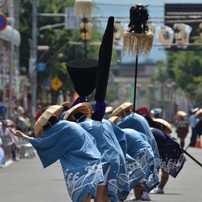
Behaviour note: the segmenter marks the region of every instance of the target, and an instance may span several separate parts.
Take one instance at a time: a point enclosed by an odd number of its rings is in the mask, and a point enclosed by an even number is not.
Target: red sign
[[[6,28],[7,24],[7,18],[4,14],[0,13],[0,31],[4,30]]]
[[[0,0],[0,8],[2,8],[6,5],[7,1],[8,0]]]

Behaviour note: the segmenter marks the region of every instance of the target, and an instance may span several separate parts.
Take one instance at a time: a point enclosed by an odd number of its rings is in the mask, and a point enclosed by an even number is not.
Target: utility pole
[[[14,21],[15,23],[14,16],[14,7],[13,0],[9,0],[9,6],[8,4],[9,8],[9,16],[11,21],[12,33],[11,47],[10,54],[10,70],[9,79],[10,83],[9,88],[9,116],[10,120],[12,117],[12,102],[13,96],[12,98],[13,86],[13,67],[14,63],[13,59],[14,49],[14,41],[13,43],[14,37]]]
[[[31,58],[34,59],[35,59],[35,61],[32,65],[32,69],[30,77],[31,79],[31,91],[32,95],[31,100],[31,104],[32,124],[34,124],[34,120],[33,117],[36,111],[37,99],[37,61],[36,63],[37,59],[37,11],[39,4],[39,0],[33,0],[32,15],[32,43],[31,50],[32,48],[31,54]]]

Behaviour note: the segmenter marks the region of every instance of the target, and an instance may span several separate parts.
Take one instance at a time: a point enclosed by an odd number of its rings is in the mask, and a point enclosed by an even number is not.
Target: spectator
[[[178,111],[178,122],[176,124],[176,131],[177,135],[180,139],[180,144],[183,149],[184,147],[184,141],[189,131],[189,124],[187,120],[185,119],[187,115],[186,113],[182,111]]]
[[[2,143],[3,145],[2,140],[0,136],[0,168],[3,168],[5,165],[6,157],[4,151],[2,147]]]
[[[0,136],[2,140],[2,148],[3,148],[7,159],[9,159],[12,153],[13,160],[18,160],[18,158],[16,158],[15,150],[16,148],[15,142],[13,137],[10,131],[7,126],[7,123],[4,119],[2,122],[2,127],[0,129]]]
[[[42,114],[43,112],[42,106],[40,105],[38,105],[37,108],[36,114],[34,116],[35,121],[37,121]]]
[[[18,116],[19,116],[19,115],[24,113],[24,109],[21,105],[20,107],[20,101],[18,100],[16,100],[14,104],[13,111],[13,117]]]
[[[19,130],[23,132],[24,133],[26,133],[28,131],[28,127],[27,120],[21,116],[20,117],[16,116],[16,121],[15,119],[16,126],[15,126],[17,130]]]
[[[195,116],[195,114],[196,110],[194,108],[191,112],[191,114],[188,120],[190,125],[192,129],[192,132],[190,144],[189,146],[191,147],[195,147],[196,140],[197,136],[197,133],[195,127],[197,123]]]
[[[27,121],[27,131],[31,131],[32,127],[30,118],[29,117],[29,112],[27,111],[23,114],[23,118]]]

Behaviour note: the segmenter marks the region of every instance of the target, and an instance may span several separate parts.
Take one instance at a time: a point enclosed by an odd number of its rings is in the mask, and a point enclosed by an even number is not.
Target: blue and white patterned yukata
[[[146,174],[144,178],[141,182],[147,192],[149,192],[159,184],[159,180],[157,171],[155,168],[155,163],[154,161],[155,157],[153,153],[153,151],[150,145],[145,139],[145,135],[133,129],[122,129],[125,133],[126,138],[127,142],[127,152],[131,157],[135,158],[140,165],[143,169]]]
[[[143,169],[137,160],[132,156],[128,153],[128,146],[126,137],[125,132],[125,131],[114,124],[110,122],[107,120],[103,119],[103,121],[105,121],[111,124],[112,127],[119,143],[120,145],[124,150],[123,149],[124,155],[126,152],[126,160],[128,171],[129,177],[130,189],[132,189],[137,185],[139,181],[145,177],[145,173]],[[123,147],[122,145],[127,145]]]
[[[142,133],[147,136],[148,142],[151,146],[155,157],[155,160],[156,168],[159,169],[161,168],[160,158],[158,149],[157,144],[153,135],[150,129],[150,127],[146,119],[142,116],[136,113],[133,113],[132,111],[132,113],[128,115],[121,120],[117,122],[117,126],[118,126],[121,128],[130,128]]]
[[[126,152],[126,146],[122,145],[122,149],[115,135],[112,127],[110,123],[111,122],[105,121],[106,122],[97,121],[87,118],[83,121],[78,124],[82,127],[92,135],[96,140],[96,145],[102,156],[103,169],[104,173],[106,172],[110,164],[111,166],[108,177],[108,193],[110,198],[112,202],[117,202],[119,198],[120,199],[125,197],[129,194],[130,190],[129,180],[128,175],[128,171],[125,158],[123,151],[125,150]]]
[[[55,123],[51,129],[44,133],[44,136],[37,138],[30,138],[30,142],[34,147],[36,149],[44,168],[52,164],[59,159],[63,170],[65,182],[67,187],[68,192],[73,202],[78,202],[82,201],[85,196],[90,192],[96,198],[96,192],[97,184],[102,183],[104,179],[102,167],[101,154],[97,149],[95,145],[94,138],[83,129],[78,124],[64,120],[60,120],[59,122]]]

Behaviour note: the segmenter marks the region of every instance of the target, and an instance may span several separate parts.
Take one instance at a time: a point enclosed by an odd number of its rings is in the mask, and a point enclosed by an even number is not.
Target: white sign
[[[0,8],[2,8],[6,5],[7,1],[8,0],[0,0]]]
[[[34,72],[35,70],[36,72],[36,58],[29,58],[29,74],[33,74]]]
[[[65,17],[65,29],[69,30],[74,29],[78,29],[79,25],[79,19],[77,19],[74,15],[74,8],[72,7],[66,7],[65,10],[65,15],[66,13],[67,17]]]

